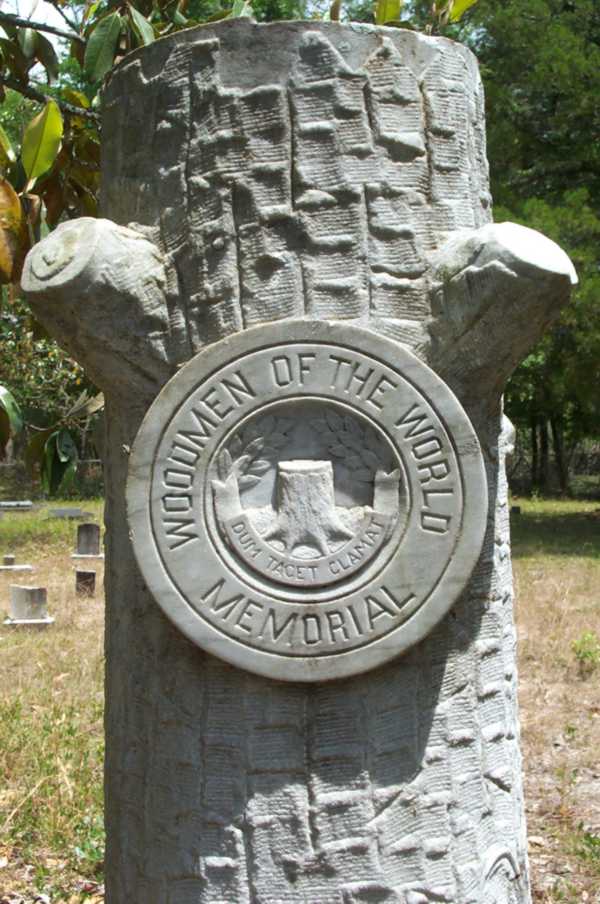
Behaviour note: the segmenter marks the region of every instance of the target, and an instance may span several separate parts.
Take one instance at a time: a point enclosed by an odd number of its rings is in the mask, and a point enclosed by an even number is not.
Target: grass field
[[[32,514],[5,515],[0,522],[0,555],[11,552],[37,567],[33,575],[16,579],[0,572],[0,610],[7,609],[9,583],[38,583],[48,588],[49,608],[57,623],[43,632],[8,629],[0,625],[0,904],[33,904],[34,900],[60,904],[102,901],[102,635],[101,564],[98,569],[99,588],[95,599],[76,599],[74,591],[74,523],[47,519],[43,508]],[[518,501],[523,511],[512,518],[519,640],[521,718],[532,874],[535,904],[600,904],[600,541],[600,502]],[[83,506],[100,518],[101,502],[84,502]]]
[[[20,902],[19,892],[28,904],[38,891],[47,895],[53,904],[97,900],[103,859],[102,797],[103,639],[102,559],[97,566],[97,590],[96,599],[76,599],[74,588],[74,561],[70,558],[75,546],[76,522],[46,518],[45,508],[30,514],[5,515],[0,521],[0,555],[13,552],[19,561],[35,565],[34,574],[0,573],[0,610],[7,610],[10,583],[33,584],[47,587],[49,612],[57,621],[48,629],[6,629],[0,624],[0,901]],[[86,500],[82,507],[101,519],[102,503]],[[78,504],[53,502],[52,507]]]

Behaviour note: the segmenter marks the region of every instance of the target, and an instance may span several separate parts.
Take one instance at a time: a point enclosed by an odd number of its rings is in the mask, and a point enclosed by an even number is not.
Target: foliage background
[[[0,136],[0,161],[7,186],[4,204],[17,192],[22,209],[22,222],[2,223],[2,196],[0,192],[0,223],[13,241],[9,250],[0,243],[0,266],[8,283],[17,281],[22,249],[64,218],[96,214],[101,138],[97,111],[104,76],[123,54],[166,33],[214,18],[251,14],[261,21],[285,18],[331,17],[346,20],[388,22],[434,34],[439,32],[468,44],[478,56],[486,92],[488,149],[496,221],[511,220],[542,231],[564,248],[574,261],[580,281],[570,308],[515,373],[506,393],[506,411],[525,435],[531,488],[545,493],[555,487],[568,494],[574,453],[583,441],[600,440],[600,156],[600,6],[596,0],[486,0],[352,0],[327,7],[326,0],[248,0],[182,0],[44,0],[60,13],[68,40],[25,25],[0,10],[0,89],[4,95],[0,117],[10,149]],[[41,424],[55,419],[85,380],[79,369],[39,333],[13,290],[2,302],[0,332],[3,349],[0,376]],[[57,149],[50,166],[38,172],[27,165],[23,147],[32,143],[32,118],[47,108],[49,97],[59,103],[62,123],[60,136],[37,127],[38,148],[45,153],[53,140]]]

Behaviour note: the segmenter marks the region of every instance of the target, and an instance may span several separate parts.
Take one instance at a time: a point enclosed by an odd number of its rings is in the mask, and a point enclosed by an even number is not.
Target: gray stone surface
[[[133,544],[143,576],[165,612],[196,644],[236,665],[281,680],[318,681],[356,674],[394,657],[426,636],[461,594],[479,557],[487,520],[487,489],[483,460],[475,432],[456,398],[425,364],[398,344],[342,323],[291,321],[248,330],[217,344],[184,367],[160,393],[146,417],[131,454],[128,502]]]
[[[56,229],[45,263],[43,242],[28,258],[22,281],[39,318],[85,366],[107,397],[107,901],[166,904],[395,901],[405,903],[500,904],[529,901],[520,771],[505,462],[511,439],[502,422],[501,394],[506,378],[566,300],[574,274],[558,248],[532,237],[521,250],[513,228],[491,227],[482,97],[476,63],[466,48],[406,31],[310,22],[260,26],[238,19],[176,34],[127,57],[113,74],[105,92],[102,206],[104,219]],[[292,319],[346,321],[396,342],[427,364],[457,397],[477,436],[485,464],[489,507],[482,553],[460,598],[429,635],[405,654],[366,674],[324,684],[282,683],[238,669],[199,649],[164,617],[134,562],[124,502],[130,449],[151,403],[179,367],[211,343],[261,324]]]
[[[101,536],[100,525],[90,522],[86,522],[78,525],[77,530],[77,536],[76,551],[71,557],[75,559],[98,559],[104,557],[100,550],[100,542]]]
[[[53,508],[48,511],[48,517],[62,519],[79,520],[92,517],[92,512],[87,512],[77,507],[66,507],[64,508]]]
[[[47,593],[46,588],[20,585],[10,585],[10,603],[9,616],[4,621],[5,626],[43,626],[53,623],[54,619],[47,613]]]

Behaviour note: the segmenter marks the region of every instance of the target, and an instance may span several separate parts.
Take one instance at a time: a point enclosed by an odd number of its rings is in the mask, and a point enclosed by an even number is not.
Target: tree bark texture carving
[[[491,226],[481,85],[475,61],[463,46],[401,30],[309,23],[256,24],[238,20],[177,34],[129,56],[111,77],[104,99],[103,220],[69,223],[31,252],[22,281],[38,316],[87,368],[107,394],[107,858],[107,902],[118,904],[401,902],[405,904],[523,904],[529,900],[520,772],[508,517],[504,459],[510,440],[502,426],[501,393],[507,376],[567,299],[574,274],[566,256],[544,237],[510,224]],[[441,375],[459,397],[478,433],[486,462],[491,511],[481,559],[463,597],[430,637],[407,655],[367,675],[320,686],[277,683],[232,668],[196,649],[168,623],[143,584],[128,541],[124,502],[128,452],[148,405],[172,373],[207,344],[253,325],[290,317],[352,321],[403,343]]]

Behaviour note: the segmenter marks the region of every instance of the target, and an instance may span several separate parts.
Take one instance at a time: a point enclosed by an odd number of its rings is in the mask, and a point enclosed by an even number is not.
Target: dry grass
[[[600,652],[595,650],[594,639],[600,638],[600,511],[597,503],[567,502],[532,502],[523,504],[523,514],[513,518],[513,539],[519,645],[521,725],[534,901],[543,904],[600,902]]]
[[[101,901],[102,665],[101,569],[96,600],[75,599],[73,569],[74,523],[47,521],[41,514],[6,516],[0,523],[0,555],[9,551],[36,565],[35,582],[48,587],[49,607],[57,623],[42,633],[0,628],[0,903],[23,901],[30,904],[41,891],[54,904]],[[600,900],[600,696],[600,654],[586,659],[579,646],[579,660],[571,644],[588,634],[600,638],[600,515],[597,503],[523,503],[522,514],[513,519],[518,628],[520,640],[521,713],[532,874],[536,904],[597,904]],[[6,606],[10,577],[0,574],[0,609]],[[99,514],[100,503],[85,503],[85,508]],[[32,577],[19,577],[16,582],[29,583]]]
[[[13,551],[19,560],[36,566],[34,573],[0,573],[0,609],[7,611],[10,583],[44,585],[48,591],[48,609],[57,621],[48,629],[5,628],[0,621],[0,900],[18,901],[17,892],[31,895],[33,890],[47,894],[53,903],[90,900],[84,889],[95,890],[103,856],[102,801],[102,688],[103,652],[102,560],[96,566],[98,587],[95,599],[76,599],[74,588],[74,561],[69,557],[75,546],[76,522],[48,520],[43,511],[32,514],[6,515],[0,523],[0,555]],[[101,503],[86,503],[85,509],[100,515]]]

